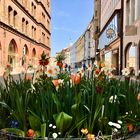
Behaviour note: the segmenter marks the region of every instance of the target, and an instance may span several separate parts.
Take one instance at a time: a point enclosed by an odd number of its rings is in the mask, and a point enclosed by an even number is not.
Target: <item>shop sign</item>
[[[115,25],[110,25],[106,31],[106,37],[110,39],[114,38],[116,35],[116,29]]]
[[[112,38],[116,35],[114,30],[111,28],[109,28],[106,30],[106,34],[107,38],[111,39]]]

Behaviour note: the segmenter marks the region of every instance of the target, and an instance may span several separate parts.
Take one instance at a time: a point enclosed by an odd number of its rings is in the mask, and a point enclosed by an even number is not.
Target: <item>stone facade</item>
[[[134,72],[135,75],[139,75],[140,65],[140,0],[124,0],[124,22],[123,27],[124,31],[123,42],[123,67],[128,67],[133,68]]]
[[[101,61],[105,61],[106,65],[107,65],[110,67],[115,67],[116,69],[116,74],[120,74],[121,73],[122,61],[121,63],[122,57],[121,59],[122,53],[121,55],[122,41],[122,32],[121,28],[122,14],[121,0],[101,0],[100,7],[101,7],[100,14],[100,30],[98,34],[98,49],[100,49],[100,57]]]
[[[94,17],[89,24],[86,30],[84,35],[85,41],[84,49],[85,47],[84,59],[86,66],[91,65],[92,66],[95,59],[95,45],[94,34],[95,30],[94,25]]]
[[[21,68],[26,66],[27,64],[31,64],[35,66],[38,65],[38,61],[43,50],[44,51],[45,51],[48,56],[50,55],[50,19],[51,21],[50,12],[50,0],[0,0],[0,14],[1,12],[0,21],[0,64],[1,68],[5,66],[3,65],[10,64],[11,64],[14,72],[20,72]]]

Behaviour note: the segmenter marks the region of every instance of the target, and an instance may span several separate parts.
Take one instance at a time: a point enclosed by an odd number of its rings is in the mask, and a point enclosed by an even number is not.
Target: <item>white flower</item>
[[[113,123],[112,122],[108,122],[108,125],[113,126]]]
[[[117,121],[119,122],[117,123],[122,124],[122,121],[120,120]]]
[[[81,76],[82,78],[84,75],[84,69],[82,68],[78,68],[78,72]]]
[[[117,98],[117,95],[113,95],[115,96],[111,96],[109,99],[110,104],[111,103],[115,103]]]
[[[57,138],[58,134],[57,136],[57,133],[53,133],[52,135],[54,139]]]
[[[55,125],[51,128],[56,129],[56,126]]]
[[[115,131],[113,132],[118,132],[118,129],[116,128],[112,129]]]
[[[58,132],[59,135],[61,135],[61,132]]]
[[[126,115],[128,115],[128,112],[126,112]]]
[[[89,65],[88,64],[87,71],[91,72],[92,70],[91,66]]]
[[[35,88],[32,83],[31,86],[32,90],[35,90]]]
[[[59,79],[58,82],[59,84],[63,84],[64,83],[64,79]]]
[[[54,125],[50,124],[49,123],[49,127],[52,127]]]
[[[114,126],[119,129],[121,128],[121,125],[117,123],[113,123],[113,127]]]
[[[111,122],[107,123],[111,126],[113,126],[119,129],[121,128],[121,125],[117,123]]]
[[[48,137],[45,137],[45,140],[48,140]]]
[[[47,74],[48,77],[55,77],[56,75],[56,74],[54,69],[55,68],[50,65],[47,66],[47,71],[44,73]]]
[[[130,74],[130,70],[128,68],[124,68],[122,71],[122,75],[127,76]]]

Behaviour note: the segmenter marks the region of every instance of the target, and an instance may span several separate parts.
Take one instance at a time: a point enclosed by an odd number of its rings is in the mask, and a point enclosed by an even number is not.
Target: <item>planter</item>
[[[46,138],[48,137],[44,138],[36,138],[22,137],[16,136],[12,134],[5,133],[1,131],[0,132],[0,140],[54,140],[54,138]],[[55,138],[55,140],[86,140],[86,138]]]

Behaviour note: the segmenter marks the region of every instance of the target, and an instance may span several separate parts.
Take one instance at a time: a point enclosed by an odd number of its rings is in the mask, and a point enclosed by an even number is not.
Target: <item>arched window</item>
[[[26,23],[25,33],[28,34],[28,24],[29,24],[27,20]]]
[[[35,48],[33,48],[32,53],[32,57],[36,57],[36,52]]]
[[[14,39],[13,38],[9,44],[8,51],[8,63],[11,64],[14,68],[16,61],[17,46],[16,43]]]
[[[22,60],[22,64],[23,66],[26,62],[27,64],[27,59],[29,52],[27,45],[25,44],[23,48]]]
[[[35,48],[33,48],[32,53],[32,63],[34,66],[35,62],[36,52]]]
[[[13,22],[14,28],[16,25],[16,23],[17,13],[18,12],[14,11]]]
[[[128,68],[132,71],[133,70],[132,74],[133,73],[134,74],[135,69],[136,71],[136,48],[134,44],[133,43],[129,43],[126,48],[125,55],[125,57],[126,63],[125,63],[127,68]]]
[[[24,32],[24,30],[25,20],[26,19],[22,18],[22,32]]]
[[[8,6],[8,22],[11,26],[12,14],[11,14],[13,10],[11,7],[11,6]]]

